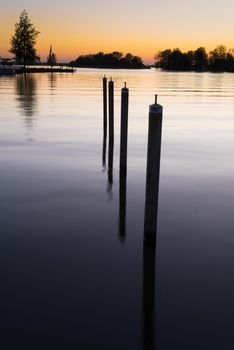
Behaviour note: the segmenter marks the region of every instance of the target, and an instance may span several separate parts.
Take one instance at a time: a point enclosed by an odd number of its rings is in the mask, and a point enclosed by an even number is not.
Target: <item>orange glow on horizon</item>
[[[149,0],[151,7],[144,4],[135,4],[133,9],[131,0],[125,5],[125,11],[122,11],[121,4],[115,4],[102,0],[100,6],[96,7],[82,2],[78,4],[70,0],[73,11],[65,11],[63,4],[57,4],[55,8],[43,1],[39,4],[33,4],[27,9],[30,17],[35,26],[40,32],[37,43],[37,50],[42,62],[46,60],[51,43],[60,63],[75,60],[79,55],[93,53],[119,51],[125,54],[129,52],[142,57],[145,63],[153,63],[155,54],[160,50],[177,47],[185,51],[203,46],[209,51],[222,43],[228,48],[234,48],[234,28],[232,24],[232,15],[234,8],[234,4],[230,1],[225,14],[222,19],[219,12],[221,6],[216,0],[212,1],[214,13],[212,18],[205,15],[209,8],[210,4],[203,2],[203,14],[200,13],[199,0],[195,4],[188,0],[178,0],[177,7],[168,0],[160,1],[157,7],[153,1]],[[17,4],[13,7],[7,4],[2,6],[3,10],[0,15],[0,56],[9,57],[10,39],[14,32],[14,23],[18,21],[19,15],[22,10],[21,5]],[[217,25],[217,19],[222,20],[222,27]],[[191,6],[194,6],[194,12],[191,11]],[[208,28],[213,28],[209,32]]]

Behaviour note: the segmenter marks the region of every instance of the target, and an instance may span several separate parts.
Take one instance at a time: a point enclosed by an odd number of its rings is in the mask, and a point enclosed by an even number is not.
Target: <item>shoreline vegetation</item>
[[[70,65],[74,67],[89,68],[96,68],[127,69],[144,69],[148,67],[145,66],[141,57],[132,55],[131,53],[127,53],[124,57],[123,52],[115,51],[111,53],[106,53],[100,52],[96,54],[81,55],[74,61],[70,61]]]
[[[223,45],[219,45],[213,50],[207,53],[205,47],[200,47],[194,51],[192,50],[185,52],[183,52],[178,48],[171,50],[172,49],[167,49],[163,51],[159,51],[154,57],[155,61],[155,68],[160,68],[166,71],[186,71],[209,72],[234,72],[234,49],[229,50]]]

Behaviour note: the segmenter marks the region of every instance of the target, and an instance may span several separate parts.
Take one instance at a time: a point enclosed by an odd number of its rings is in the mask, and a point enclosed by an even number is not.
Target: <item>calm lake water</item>
[[[21,76],[0,78],[0,228],[0,270],[1,282],[0,315],[0,344],[2,349],[21,349],[140,350],[207,349],[234,350],[233,326],[234,322],[234,80],[234,74],[188,73],[169,73],[146,70],[141,71],[80,69],[74,74],[32,74],[25,79]],[[155,93],[159,93],[159,103],[164,106],[158,214],[154,302],[154,309],[148,321],[143,298],[144,290],[151,287],[143,284],[143,239],[148,113],[149,105],[153,103]],[[113,183],[108,182],[107,159],[103,165],[102,78],[104,74],[115,79],[115,136],[113,166]],[[125,80],[130,90],[128,166],[126,189],[126,201],[119,203],[119,165],[120,91]],[[154,342],[143,341],[149,337],[155,338]]]

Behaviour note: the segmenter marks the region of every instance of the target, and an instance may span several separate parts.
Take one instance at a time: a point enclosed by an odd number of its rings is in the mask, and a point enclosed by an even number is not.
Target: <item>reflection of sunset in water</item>
[[[164,72],[149,70],[111,70],[79,69],[73,74],[38,74],[0,78],[0,186],[0,250],[1,285],[0,316],[2,348],[15,349],[22,345],[26,349],[37,349],[60,349],[145,350],[199,349],[202,343],[208,350],[234,349],[232,333],[234,309],[233,301],[234,287],[233,278],[234,254],[233,215],[234,181],[233,74]],[[162,145],[157,224],[157,247],[143,243],[148,121],[149,106],[153,101],[155,92],[159,94],[158,101],[163,107]],[[103,143],[102,79],[104,74],[115,81],[115,131],[114,144]],[[126,80],[129,91],[128,160],[126,178],[119,172],[120,126],[120,92]]]

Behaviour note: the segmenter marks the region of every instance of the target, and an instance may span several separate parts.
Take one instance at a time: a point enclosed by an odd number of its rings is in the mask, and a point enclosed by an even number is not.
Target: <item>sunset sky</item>
[[[0,56],[11,57],[8,52],[10,38],[14,31],[14,25],[23,9],[27,10],[31,19],[40,33],[37,44],[38,53],[43,61],[47,57],[51,42],[59,61],[68,61],[75,58],[80,54],[112,51],[117,50],[125,53],[129,52],[142,56],[146,63],[152,62],[155,53],[161,49],[178,47],[184,50],[197,48],[199,46],[205,46],[208,50],[219,44],[223,44],[230,48],[234,48],[234,23],[233,19],[234,7],[234,0],[228,0],[148,0],[144,1],[122,0],[115,1],[107,0],[79,0],[69,0],[61,2],[53,0],[43,0],[36,2],[29,0],[8,0],[1,3],[0,22]]]

